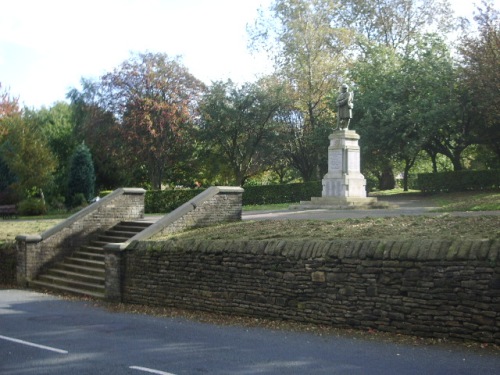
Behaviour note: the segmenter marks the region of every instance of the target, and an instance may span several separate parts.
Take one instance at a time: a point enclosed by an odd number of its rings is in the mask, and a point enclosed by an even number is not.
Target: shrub
[[[310,200],[311,197],[320,197],[322,193],[322,185],[321,181],[313,181],[315,182],[275,185],[251,186],[244,187],[243,200],[243,205],[257,205],[283,203],[294,203],[303,200]],[[205,189],[184,189],[180,190],[147,191],[145,197],[145,213],[167,213],[172,211],[202,192]]]
[[[35,198],[29,198],[22,201],[18,204],[18,210],[20,215],[28,216],[32,216],[43,215],[47,213],[47,207],[43,199]]]
[[[249,186],[244,188],[245,191],[243,195],[243,205],[260,205],[267,204],[290,203],[294,203],[303,200],[309,200],[313,197],[321,197],[322,191],[322,181],[312,181],[314,182],[275,185]]]
[[[82,194],[86,202],[89,202],[94,196],[95,183],[96,179],[94,168],[90,151],[86,145],[82,143],[75,151],[72,157],[70,169],[69,173],[68,188],[67,192],[68,196],[67,203],[72,207],[79,206],[81,202],[79,198],[75,201],[76,194]]]
[[[447,172],[418,174],[418,186],[421,191],[425,193],[461,191],[474,190],[483,190],[500,188],[500,170],[482,170],[478,171],[467,171]]]
[[[202,192],[205,189],[185,189],[181,190],[159,190],[147,191],[145,197],[145,213],[167,213],[172,211]]]

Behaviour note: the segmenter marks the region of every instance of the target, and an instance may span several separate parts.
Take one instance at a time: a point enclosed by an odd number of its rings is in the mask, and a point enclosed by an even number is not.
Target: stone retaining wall
[[[500,344],[500,241],[421,241],[409,242],[385,241],[209,241],[136,242],[122,253],[122,302],[162,306],[169,306],[206,311],[281,319],[392,332],[429,337],[453,338]]]

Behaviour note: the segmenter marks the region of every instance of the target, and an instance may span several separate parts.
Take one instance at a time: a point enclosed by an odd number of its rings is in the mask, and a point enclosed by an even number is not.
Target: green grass
[[[455,193],[441,194],[430,197],[437,202],[440,207],[437,211],[443,212],[462,211],[493,211],[500,210],[500,192],[496,191],[491,191],[487,192],[475,192]]]
[[[277,204],[257,205],[247,205],[243,206],[243,211],[256,211],[273,210],[277,210],[288,209],[289,206],[294,204],[298,204],[298,202],[296,203],[285,203]]]
[[[415,236],[445,237],[449,238],[467,236],[474,238],[499,238],[500,223],[497,217],[489,217],[485,220],[477,219],[464,220],[452,217],[443,216],[432,220],[419,217],[406,218],[398,220],[367,219],[363,222],[339,221],[338,225],[329,224],[325,226],[317,221],[307,221],[296,227],[289,222],[286,226],[271,227],[269,220],[248,228],[243,222],[229,230],[236,228],[237,232],[230,235],[244,237],[243,230],[248,231],[249,238],[275,238],[283,236],[298,238],[313,238],[320,233],[326,238],[339,238],[351,236],[376,237],[398,235],[398,232]],[[432,200],[441,208],[437,210],[443,212],[460,211],[500,211],[500,191],[446,193],[423,196],[417,191],[406,192],[397,189],[386,192],[379,192],[379,194],[404,197],[409,195]],[[39,234],[52,227],[71,215],[71,213],[59,213],[37,217],[22,217],[16,220],[0,220],[0,242],[9,242],[14,240],[16,235],[23,234]],[[280,210],[287,209],[291,204],[279,204],[252,206],[244,206],[243,211],[266,210]],[[214,228],[215,233],[206,233],[207,238],[224,238],[229,234],[222,232],[222,225]]]
[[[369,193],[370,198],[371,197],[388,196],[401,195],[419,195],[422,193],[418,190],[411,190],[405,191],[401,188],[396,188],[391,190],[376,191]]]

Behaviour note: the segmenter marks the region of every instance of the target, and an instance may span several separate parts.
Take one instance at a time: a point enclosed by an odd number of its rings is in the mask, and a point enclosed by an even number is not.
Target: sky
[[[248,48],[247,25],[256,21],[258,7],[268,8],[273,0],[29,0],[0,0],[0,81],[3,90],[7,89],[11,96],[18,97],[21,105],[32,108],[49,107],[58,101],[64,101],[67,92],[72,88],[80,88],[80,78],[97,78],[117,67],[133,53],[142,52],[161,52],[173,57],[180,56],[182,62],[194,76],[208,84],[213,81],[230,79],[239,83],[253,81],[257,75],[271,71],[272,65],[265,57],[252,55]],[[473,4],[481,0],[449,0],[457,15],[470,17],[474,8]],[[500,0],[494,0],[495,5],[499,4]]]

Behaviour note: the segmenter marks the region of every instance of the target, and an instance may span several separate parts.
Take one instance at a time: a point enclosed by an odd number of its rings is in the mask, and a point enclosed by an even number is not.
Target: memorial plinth
[[[358,143],[360,137],[354,130],[336,130],[329,136],[330,144],[328,148],[328,172],[324,177],[322,181],[322,197],[313,197],[310,201],[304,202],[300,202],[300,208],[328,208],[332,209],[345,208],[355,208],[366,207],[376,202],[377,198],[368,198],[366,192],[366,180],[360,170],[360,149]]]

